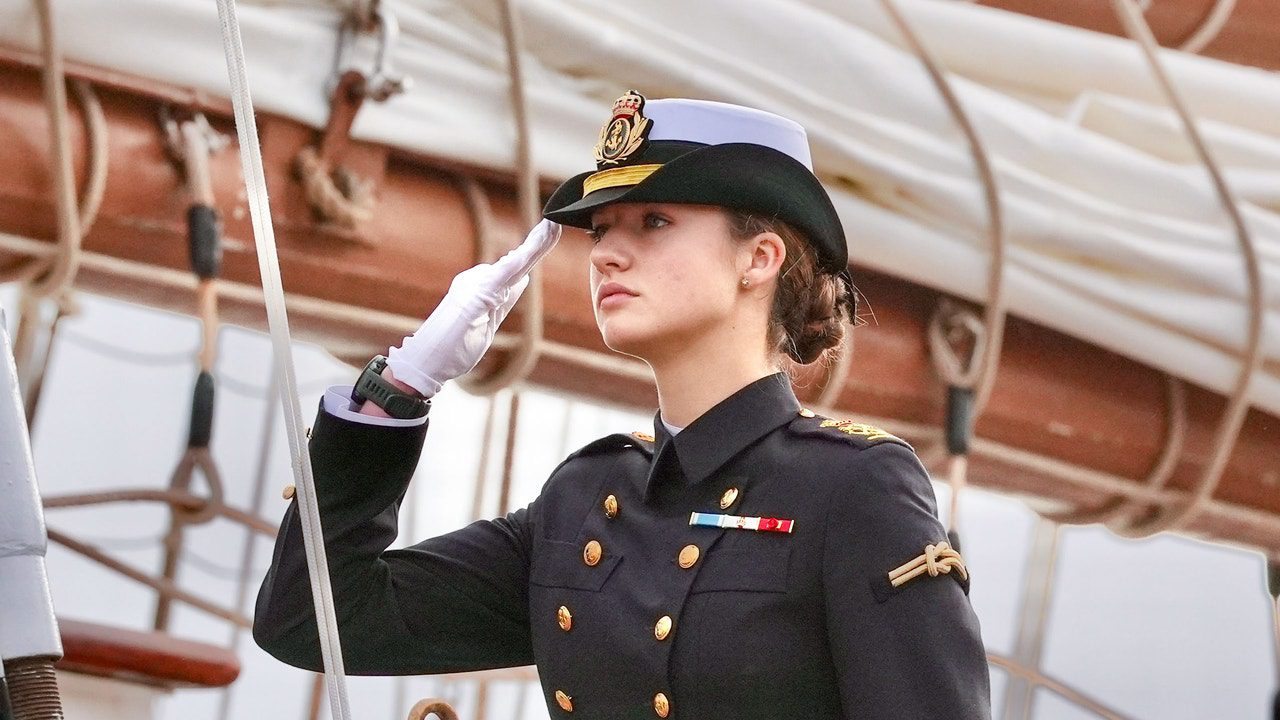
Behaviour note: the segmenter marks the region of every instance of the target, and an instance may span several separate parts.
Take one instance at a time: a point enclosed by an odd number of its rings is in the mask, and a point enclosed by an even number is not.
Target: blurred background
[[[1275,565],[1280,559],[1280,185],[1280,8],[1262,0],[1182,0],[965,3],[939,0],[698,2],[295,2],[238,3],[291,330],[303,421],[309,425],[325,388],[352,383],[364,362],[418,327],[462,268],[496,257],[522,239],[551,187],[585,168],[613,98],[632,88],[652,97],[697,97],[754,105],[801,121],[846,229],[863,312],[838,364],[794,369],[797,396],[819,413],[876,424],[912,442],[932,473],[942,522],[960,536],[992,669],[994,718],[1272,718],[1279,675]],[[46,569],[66,653],[57,666],[68,717],[240,718],[329,716],[317,676],[281,664],[255,647],[245,628],[292,475],[215,4],[194,0],[3,0],[0,14],[0,296],[50,538]],[[603,434],[652,430],[656,399],[648,369],[603,347],[590,310],[586,237],[571,230],[546,260],[480,367],[436,396],[425,449],[401,517],[401,545],[527,504],[566,454]],[[459,676],[348,679],[355,717],[403,717],[420,697],[446,698],[464,718],[547,718],[534,668]],[[969,422],[947,412],[953,387],[979,398]],[[961,463],[947,453],[945,431],[973,435]]]

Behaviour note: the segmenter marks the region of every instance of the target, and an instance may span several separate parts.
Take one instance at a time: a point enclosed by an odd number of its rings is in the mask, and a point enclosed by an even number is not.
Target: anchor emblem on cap
[[[639,150],[645,143],[653,122],[643,116],[645,98],[635,90],[630,90],[615,101],[610,120],[602,127],[599,140],[594,149],[594,155],[598,165],[617,164],[624,161]]]

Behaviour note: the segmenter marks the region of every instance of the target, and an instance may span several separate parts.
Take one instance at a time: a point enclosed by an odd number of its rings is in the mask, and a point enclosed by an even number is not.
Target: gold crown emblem
[[[624,161],[641,149],[647,140],[647,136],[653,123],[642,115],[646,98],[634,90],[630,90],[615,101],[610,119],[602,127],[599,140],[594,149],[594,155],[598,166],[616,164]]]

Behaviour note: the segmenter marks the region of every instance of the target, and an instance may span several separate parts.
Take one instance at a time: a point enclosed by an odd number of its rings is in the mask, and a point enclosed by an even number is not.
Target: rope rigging
[[[988,227],[991,255],[988,272],[988,297],[984,318],[980,321],[951,302],[942,302],[931,320],[929,340],[935,367],[948,387],[945,442],[949,460],[948,474],[951,490],[949,544],[958,552],[962,550],[959,529],[959,497],[966,483],[969,447],[973,434],[973,425],[986,403],[995,382],[1005,322],[1004,278],[1007,237],[999,188],[990,156],[939,61],[919,39],[893,0],[881,0],[881,5],[922,63],[965,137],[982,184],[989,222]],[[943,335],[942,327],[945,323],[949,337],[958,327],[968,327],[975,338],[968,362],[961,363]]]
[[[169,530],[164,539],[165,552],[162,567],[162,577],[174,579],[182,553],[183,533],[186,526],[204,523],[216,517],[216,507],[224,504],[224,488],[219,469],[210,451],[216,387],[213,371],[217,350],[219,320],[217,310],[217,280],[220,270],[222,252],[220,223],[216,209],[209,163],[210,153],[226,142],[212,130],[203,116],[198,114],[193,119],[179,124],[177,131],[181,144],[179,149],[188,192],[192,201],[186,212],[191,270],[198,277],[197,294],[198,313],[202,324],[202,340],[198,355],[199,369],[193,386],[187,447],[171,475],[169,488],[176,491],[190,491],[195,472],[200,471],[209,490],[210,502],[196,511],[186,511],[173,507]],[[168,628],[171,606],[170,598],[161,595],[158,599],[153,627],[162,632]]]

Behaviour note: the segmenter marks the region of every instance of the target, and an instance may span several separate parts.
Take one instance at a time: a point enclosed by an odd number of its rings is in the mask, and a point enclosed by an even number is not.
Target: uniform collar
[[[669,433],[661,420],[660,410],[654,417],[654,452],[651,470],[646,481],[645,498],[651,498],[656,466],[663,454],[673,454],[688,482],[696,484],[705,479],[748,446],[795,416],[801,407],[793,392],[788,376],[782,371],[755,380],[723,400],[705,412],[674,436]]]

